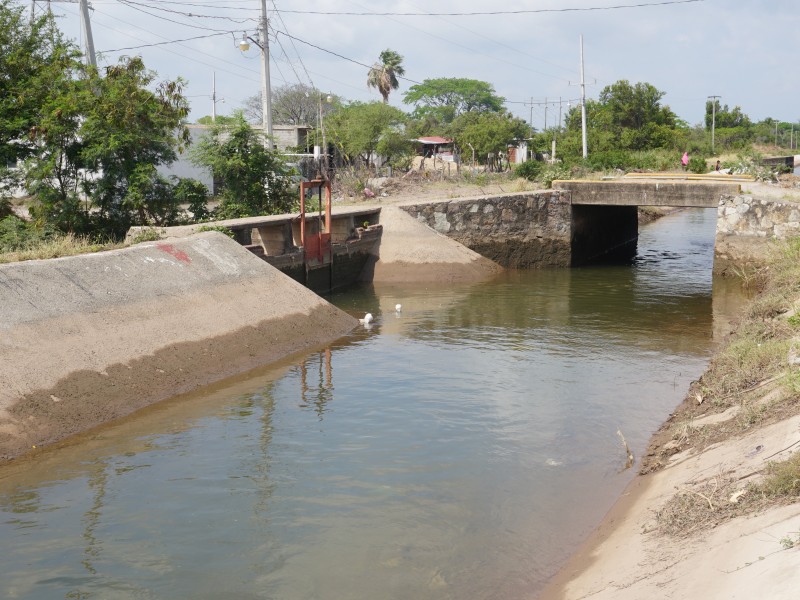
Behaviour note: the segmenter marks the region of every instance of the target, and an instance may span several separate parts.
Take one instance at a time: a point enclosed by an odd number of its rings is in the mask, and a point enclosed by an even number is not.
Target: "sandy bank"
[[[551,583],[539,599],[611,599],[620,600],[649,598],[714,599],[753,598],[785,599],[796,598],[800,577],[797,548],[785,549],[779,541],[800,531],[800,504],[777,506],[750,516],[737,517],[699,535],[675,538],[659,533],[655,514],[679,491],[689,490],[724,473],[726,477],[745,479],[764,468],[767,460],[784,460],[800,441],[800,415],[736,439],[709,448],[704,452],[675,455],[669,466],[660,472],[635,479],[600,526]],[[727,494],[721,501],[730,502]]]
[[[339,337],[357,325],[357,321],[287,277],[222,234],[210,232],[179,240],[147,243],[120,250],[58,259],[0,265],[0,336],[0,460],[8,460],[33,449],[125,415],[150,404]]]
[[[796,239],[772,248],[768,266],[754,276],[763,288],[742,316],[740,326],[718,350],[702,378],[693,384],[684,400],[654,436],[640,466],[645,474],[636,478],[592,535],[538,598],[545,600],[673,598],[692,599],[770,598],[779,600],[797,597],[800,586],[800,479],[797,460],[800,444],[800,386],[793,384],[800,376],[800,333],[800,299],[797,295],[797,283],[800,279],[800,240]],[[781,481],[776,477],[782,464]]]

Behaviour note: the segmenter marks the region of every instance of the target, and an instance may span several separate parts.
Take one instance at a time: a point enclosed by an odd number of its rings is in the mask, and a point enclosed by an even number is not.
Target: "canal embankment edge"
[[[800,579],[796,565],[800,542],[800,505],[796,492],[773,494],[768,485],[777,467],[787,464],[797,490],[797,457],[800,450],[800,398],[793,382],[800,376],[798,317],[800,301],[798,294],[800,241],[796,238],[780,245],[758,235],[769,263],[751,276],[763,291],[753,299],[730,338],[721,345],[701,379],[692,385],[685,398],[655,435],[641,464],[641,470],[593,533],[538,596],[539,600],[566,599],[712,598],[763,597],[774,599],[795,598]],[[748,214],[745,204],[762,213],[754,215],[765,224],[773,221],[761,203],[737,197],[721,205],[720,216],[725,216],[725,206],[733,206],[741,217]],[[758,364],[758,377],[753,377],[752,364]],[[735,217],[727,225],[740,223]]]
[[[144,243],[120,250],[55,259],[0,265],[0,335],[0,463],[127,415],[143,407],[341,337],[358,325],[357,319],[336,308],[219,232],[207,232],[186,238]]]

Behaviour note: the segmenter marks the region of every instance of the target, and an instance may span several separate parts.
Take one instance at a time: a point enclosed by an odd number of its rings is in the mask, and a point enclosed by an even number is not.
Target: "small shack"
[[[436,136],[431,136],[427,137],[421,137],[413,140],[417,146],[417,154],[425,158],[437,158],[444,161],[455,161],[455,156],[453,144],[453,140],[447,138]]]

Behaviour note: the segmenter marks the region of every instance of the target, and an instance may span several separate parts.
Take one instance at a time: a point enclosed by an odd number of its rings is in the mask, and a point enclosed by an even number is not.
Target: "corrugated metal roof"
[[[427,137],[422,137],[415,140],[423,144],[447,144],[452,143],[453,140],[437,136],[431,136]]]

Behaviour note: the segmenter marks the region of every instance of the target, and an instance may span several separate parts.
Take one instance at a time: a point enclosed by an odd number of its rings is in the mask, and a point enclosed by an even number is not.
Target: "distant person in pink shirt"
[[[684,153],[681,160],[682,165],[685,171],[688,167],[689,159],[688,152],[684,152]]]

